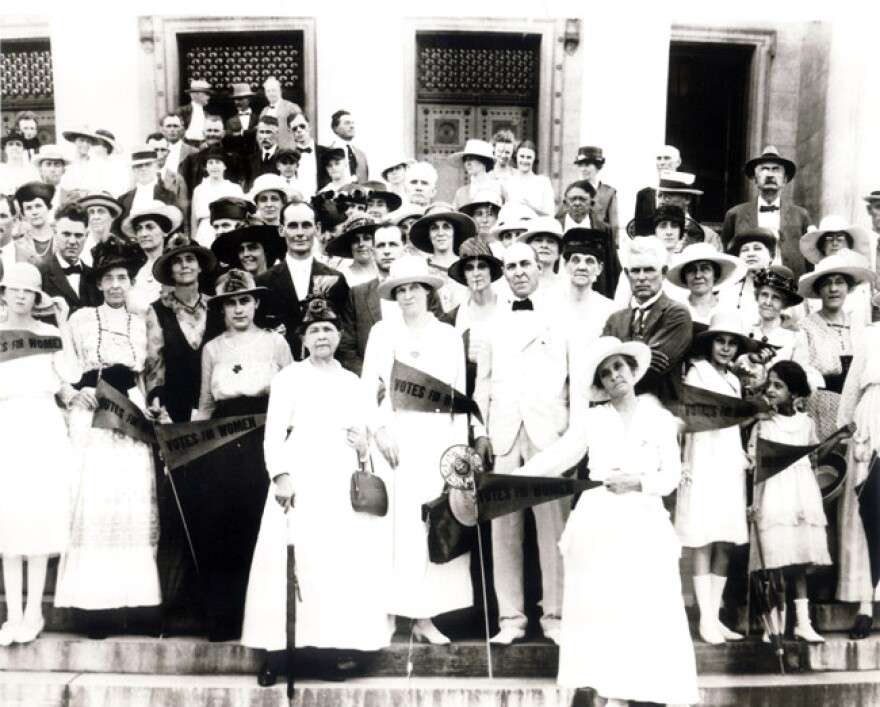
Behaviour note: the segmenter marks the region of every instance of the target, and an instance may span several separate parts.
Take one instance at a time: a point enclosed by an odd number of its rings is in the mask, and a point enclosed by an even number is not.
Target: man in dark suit
[[[278,122],[278,136],[277,143],[279,147],[286,149],[294,147],[295,140],[291,130],[289,130],[289,119],[291,115],[303,112],[299,105],[282,97],[282,87],[277,78],[271,76],[264,81],[263,86],[266,99],[268,103],[261,111],[260,116],[269,115],[275,117]]]
[[[348,300],[349,288],[342,273],[315,260],[313,256],[314,241],[317,229],[315,213],[307,203],[291,203],[282,212],[282,232],[287,243],[287,253],[282,260],[257,278],[256,283],[268,289],[261,323],[282,332],[289,344],[295,360],[303,360],[304,352],[298,330],[302,320],[302,301],[314,294],[322,294],[337,312],[342,312]]]
[[[81,256],[86,240],[88,217],[86,209],[78,203],[71,202],[60,207],[56,213],[56,233],[54,239],[54,255],[39,265],[43,283],[43,290],[51,297],[62,296],[67,303],[71,313],[84,306],[97,306],[98,302],[97,292],[88,287],[86,274],[92,269],[81,261]]]
[[[242,152],[241,141],[247,142],[247,136],[241,137],[227,136],[222,117],[218,115],[210,114],[206,117],[204,130],[205,140],[200,144],[198,149],[192,152],[183,160],[178,169],[181,176],[186,183],[190,199],[196,186],[201,182],[205,175],[204,169],[205,165],[203,154],[207,150],[218,145],[226,155],[227,168],[225,178],[243,186],[246,182],[246,169],[238,155]]]
[[[680,150],[670,145],[664,145],[658,152],[656,156],[656,166],[659,180],[669,173],[678,171],[681,164]],[[635,220],[647,220],[652,217],[657,206],[657,191],[655,187],[651,186],[642,189],[636,194]]]
[[[279,174],[275,159],[278,148],[278,120],[272,115],[261,115],[256,128],[256,145],[245,156],[245,172],[246,176],[245,191],[249,191],[257,177],[266,174]]]
[[[256,95],[252,92],[249,84],[245,83],[234,83],[232,98],[237,111],[235,115],[229,118],[226,122],[226,130],[231,135],[238,136],[247,131],[255,128],[258,116],[251,108],[251,99]]]
[[[146,206],[157,200],[180,209],[176,194],[165,187],[158,177],[158,156],[154,149],[144,146],[133,150],[131,154],[131,161],[135,184],[135,188],[117,197],[123,210],[117,220],[120,224],[131,212]]]
[[[775,147],[768,146],[761,155],[748,161],[745,167],[746,176],[754,182],[758,190],[758,199],[733,206],[726,214],[721,235],[725,249],[737,233],[758,227],[771,229],[777,233],[779,240],[778,252],[782,264],[792,270],[796,279],[812,268],[806,262],[799,248],[800,239],[811,226],[810,216],[806,209],[782,198],[784,187],[795,177],[796,167],[794,162],[780,156]]]
[[[207,106],[212,92],[210,83],[204,80],[195,79],[190,81],[190,87],[184,90],[189,94],[190,103],[181,107],[178,112],[182,118],[185,128],[183,141],[197,148],[204,138],[204,124],[207,112]]]
[[[348,172],[353,177],[352,181],[363,183],[369,180],[369,170],[366,154],[352,143],[355,136],[355,122],[353,116],[347,110],[338,110],[331,117],[331,129],[337,135],[330,147],[340,147],[346,152]]]
[[[684,355],[690,346],[692,338],[692,320],[687,307],[672,300],[663,291],[662,286],[667,269],[666,261],[667,257],[664,245],[657,238],[636,238],[631,242],[628,263],[624,270],[629,280],[633,296],[629,306],[612,314],[608,319],[602,332],[603,336],[614,336],[623,341],[640,341],[650,346],[652,355],[650,369],[636,386],[636,393],[650,393],[662,400],[676,399],[680,395],[682,374],[681,367]]]

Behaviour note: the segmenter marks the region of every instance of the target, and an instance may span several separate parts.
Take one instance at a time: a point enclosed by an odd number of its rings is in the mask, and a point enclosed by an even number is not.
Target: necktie
[[[641,339],[643,334],[645,316],[647,316],[647,309],[637,308],[636,307],[633,312],[632,331],[633,335],[639,339]]]
[[[83,270],[83,267],[81,263],[77,263],[77,264],[64,267],[62,270],[65,275],[78,274],[82,274]]]
[[[270,162],[272,158],[272,154],[269,152],[264,152],[263,157],[263,163]]]
[[[357,161],[350,145],[346,145],[346,148],[348,157],[348,161],[350,172],[352,176],[356,176],[357,172]]]
[[[297,149],[299,149],[301,153],[309,153],[313,152],[313,148],[311,147],[301,147]]]
[[[512,303],[512,311],[533,311],[534,307],[532,301],[528,298],[526,298],[521,300],[517,300]]]
[[[770,213],[778,211],[780,207],[777,205],[772,205],[766,206],[762,205],[758,208],[760,213]]]

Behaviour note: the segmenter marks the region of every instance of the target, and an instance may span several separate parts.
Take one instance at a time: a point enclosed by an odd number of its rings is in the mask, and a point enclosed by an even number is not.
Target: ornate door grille
[[[42,143],[55,142],[55,128],[54,90],[52,56],[49,38],[36,38],[34,39],[5,39],[0,46],[0,104],[2,108],[3,133],[5,134],[12,125],[16,113],[22,110],[30,110],[38,116],[38,136]]]

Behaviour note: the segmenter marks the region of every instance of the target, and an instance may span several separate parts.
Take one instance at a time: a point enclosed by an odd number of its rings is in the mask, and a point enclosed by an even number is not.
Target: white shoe
[[[711,645],[720,645],[726,642],[725,641],[718,627],[718,624],[707,620],[705,621],[701,619],[698,626],[699,635],[704,642]]]
[[[24,619],[19,619],[18,621],[10,620],[5,622],[0,629],[0,647],[8,647],[13,643],[14,638],[20,627]]]
[[[722,637],[726,641],[730,641],[735,642],[745,640],[743,635],[728,628],[723,623],[719,621],[718,626],[719,631]]]
[[[561,628],[557,627],[549,628],[543,631],[544,637],[549,640],[556,645],[560,645],[561,633]]]
[[[809,599],[795,599],[796,617],[796,623],[793,634],[796,639],[810,643],[824,643],[826,640],[813,629],[809,616]]]
[[[525,637],[525,630],[511,626],[506,626],[501,628],[499,632],[489,640],[490,642],[497,645],[509,645],[515,641]]]
[[[18,627],[13,639],[15,643],[29,643],[35,640],[43,630],[45,626],[45,619],[40,615],[36,621],[32,621],[24,620]]]
[[[451,640],[438,629],[430,619],[417,621],[412,630],[414,639],[420,642],[427,642],[434,645],[446,645],[451,643]]]

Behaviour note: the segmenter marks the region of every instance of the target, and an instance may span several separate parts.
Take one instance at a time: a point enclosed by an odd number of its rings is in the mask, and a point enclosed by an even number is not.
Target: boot
[[[727,577],[711,574],[711,580],[713,611],[713,617],[717,618],[718,629],[725,641],[739,641],[744,640],[744,636],[726,627],[720,620],[720,611],[722,604],[723,591],[727,581]]]
[[[714,604],[712,600],[712,575],[693,576],[694,589],[700,614],[699,623],[699,635],[704,642],[713,645],[724,644],[724,639],[718,627],[717,612],[713,610]]]
[[[796,619],[796,624],[794,630],[794,635],[796,639],[812,643],[824,643],[825,639],[817,633],[812,627],[809,615],[809,601],[806,597],[802,599],[795,599]]]

